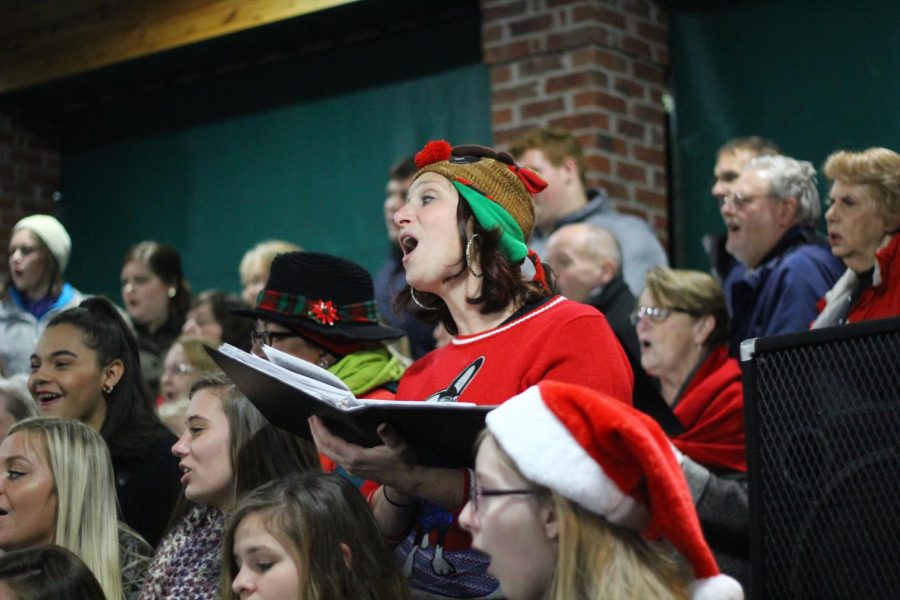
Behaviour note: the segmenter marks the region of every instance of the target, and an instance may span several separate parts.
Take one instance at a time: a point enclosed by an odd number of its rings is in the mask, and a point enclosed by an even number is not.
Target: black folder
[[[273,425],[307,439],[312,439],[307,420],[312,415],[319,416],[334,434],[352,443],[371,448],[382,443],[376,431],[379,424],[387,423],[415,449],[418,464],[435,467],[471,467],[474,462],[473,444],[484,425],[485,415],[495,407],[451,402],[396,401],[392,402],[358,400],[360,405],[345,409],[317,397],[295,384],[263,371],[244,361],[208,347],[209,354],[235,385]]]

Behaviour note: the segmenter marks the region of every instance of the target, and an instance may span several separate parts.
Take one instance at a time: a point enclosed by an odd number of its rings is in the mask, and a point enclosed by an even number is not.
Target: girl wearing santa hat
[[[460,516],[460,524],[473,535],[473,547],[490,555],[489,573],[498,578],[508,600],[639,599],[741,600],[744,594],[738,582],[720,573],[702,534],[689,491],[666,435],[650,417],[604,394],[580,386],[556,382],[544,382],[516,396],[487,415],[487,428],[480,440],[469,501]],[[678,551],[679,557],[655,543],[662,537]]]

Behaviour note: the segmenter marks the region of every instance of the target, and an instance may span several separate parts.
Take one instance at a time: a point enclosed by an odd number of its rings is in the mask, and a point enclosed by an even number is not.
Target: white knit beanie
[[[40,238],[55,259],[60,269],[60,273],[64,272],[68,263],[71,250],[71,238],[61,223],[53,216],[42,214],[36,214],[21,219],[14,227],[13,232],[23,229],[29,230]]]

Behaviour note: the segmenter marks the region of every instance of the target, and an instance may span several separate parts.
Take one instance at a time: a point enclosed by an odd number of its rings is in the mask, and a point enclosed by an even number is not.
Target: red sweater
[[[450,399],[479,404],[498,404],[544,380],[554,380],[578,384],[607,393],[631,404],[633,377],[625,354],[603,315],[592,307],[556,297],[539,307],[514,320],[489,331],[469,336],[457,336],[446,346],[428,354],[408,368],[401,380],[397,394],[397,399],[422,400]]]
[[[849,312],[848,323],[885,318],[900,315],[900,271],[900,234],[895,234],[887,246],[880,249],[876,254],[876,260],[879,266],[880,276],[880,281],[879,285],[873,285],[863,291],[859,299],[851,308]]]
[[[603,315],[592,307],[556,297],[533,310],[494,329],[475,335],[455,337],[447,346],[431,352],[413,364],[400,380],[397,399],[460,401],[482,404],[499,404],[542,380],[555,380],[579,384],[602,391],[631,404],[633,377],[625,354]],[[486,573],[488,561],[484,555],[470,549],[471,537],[456,524],[461,505],[452,514],[431,503],[422,501],[413,533],[397,547],[397,558],[410,569],[411,588],[428,594],[430,598],[478,598],[497,593],[498,583]],[[469,497],[467,488],[462,497]]]

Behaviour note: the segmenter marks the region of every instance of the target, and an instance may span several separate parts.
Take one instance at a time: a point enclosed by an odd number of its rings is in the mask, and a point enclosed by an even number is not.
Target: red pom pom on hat
[[[528,192],[533,195],[539,193],[549,185],[542,177],[532,170],[526,167],[522,167],[517,165],[508,165],[509,170],[513,172],[521,181]]]
[[[630,406],[627,399],[619,399],[582,386],[546,380],[507,401],[487,415],[486,427],[527,478],[557,492],[570,500],[618,525],[642,532],[649,537],[665,536],[689,562],[696,578],[690,589],[693,600],[743,600],[743,590],[736,580],[721,574],[704,537],[688,487],[667,436],[651,418]]]
[[[425,145],[422,150],[417,153],[415,157],[415,162],[418,169],[422,168],[433,163],[447,160],[451,157],[452,147],[446,140],[432,140]]]

